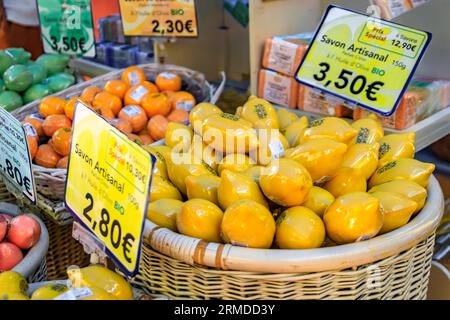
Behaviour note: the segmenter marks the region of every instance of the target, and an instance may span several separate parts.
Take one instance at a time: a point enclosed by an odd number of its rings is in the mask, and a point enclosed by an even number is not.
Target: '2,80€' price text
[[[96,231],[97,225],[102,236],[104,241],[109,241],[116,250],[121,246],[123,256],[127,262],[131,263],[131,259],[130,255],[131,249],[135,242],[135,237],[129,233],[123,234],[122,228],[120,222],[115,219],[111,219],[111,215],[105,208],[101,209],[100,221],[96,221],[90,214],[94,207],[94,201],[93,197],[90,193],[86,193],[85,198],[89,201],[89,205],[83,210],[83,215],[91,224],[92,230]]]

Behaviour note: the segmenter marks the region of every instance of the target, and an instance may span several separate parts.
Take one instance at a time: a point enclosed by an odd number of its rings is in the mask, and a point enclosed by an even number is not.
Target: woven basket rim
[[[365,241],[332,247],[302,250],[272,249],[258,249],[239,247],[228,244],[209,243],[202,240],[186,236],[158,226],[147,219],[145,223],[144,237],[149,245],[155,250],[159,252],[192,265],[197,264],[224,270],[277,273],[318,272],[346,269],[378,261],[397,254],[412,247],[434,232],[442,217],[444,209],[444,200],[442,191],[436,178],[432,175],[429,181],[427,202],[419,214],[405,226],[390,232]]]

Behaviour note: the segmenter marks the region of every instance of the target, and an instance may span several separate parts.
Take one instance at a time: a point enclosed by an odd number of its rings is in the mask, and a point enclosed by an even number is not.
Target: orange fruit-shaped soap
[[[160,91],[180,91],[180,90],[182,86],[182,81],[181,77],[177,74],[173,72],[169,71],[164,71],[157,75],[155,82]]]
[[[175,92],[170,95],[169,97],[171,105],[172,110],[178,109],[180,110],[191,111],[194,106],[196,105],[196,101],[194,97],[191,93],[184,91],[178,91],[180,92]]]
[[[37,165],[48,168],[55,168],[58,162],[61,158],[61,157],[51,146],[47,144],[42,144],[44,145],[40,145],[35,156],[34,160]]]
[[[56,167],[62,169],[66,169],[68,166],[68,156],[64,156],[66,157],[61,158],[57,163]]]
[[[169,102],[167,96],[161,93],[148,93],[143,96],[141,101],[141,105],[146,112],[148,117],[151,117],[157,115],[161,115],[166,116],[171,110]]]
[[[25,122],[22,122],[23,126],[25,130],[29,151],[32,160],[35,157],[38,147],[39,136],[38,136],[37,132],[33,126],[29,123]]]
[[[132,66],[127,68],[122,72],[121,79],[130,87],[134,86],[141,83],[147,79],[143,70],[135,66]]]
[[[55,96],[47,96],[42,99],[39,105],[39,112],[41,116],[46,117],[50,115],[60,114],[64,114],[64,107],[66,103],[67,102],[63,99]]]
[[[44,120],[39,114],[35,113],[28,115],[25,117],[23,122],[25,122],[31,124],[34,128],[39,136],[43,136],[44,134],[44,132],[42,128],[42,124]]]
[[[150,134],[148,133],[139,133],[138,135],[144,145],[149,145],[153,143],[154,141]]]
[[[46,136],[50,137],[54,136],[53,135],[58,129],[63,128],[71,128],[72,124],[71,120],[64,115],[60,114],[56,114],[58,115],[51,115],[47,117],[44,121],[42,125],[43,130]]]
[[[134,105],[130,105],[123,108],[122,109],[119,113],[118,117],[121,119],[127,120],[131,125],[132,127],[132,131],[136,133],[142,130],[147,126],[148,120],[145,110],[138,106]]]
[[[66,156],[69,154],[70,148],[71,135],[72,131],[71,128],[60,128],[53,134],[52,139],[52,145],[55,151],[62,156]]]
[[[115,114],[114,113],[111,109],[107,107],[104,107],[97,111],[99,111],[99,112],[105,119],[110,120],[115,118]]]
[[[96,94],[100,93],[102,91],[99,87],[93,86],[87,86],[82,92],[80,98],[82,98],[82,99],[90,104],[92,104],[93,101]]]
[[[79,100],[81,102],[88,106],[90,106],[90,103],[89,103],[82,98],[80,97],[74,97],[70,99],[69,99],[66,104],[64,108],[65,115],[70,119],[73,120],[76,104],[77,104]]]
[[[183,110],[176,110],[178,109],[174,110],[167,116],[167,119],[171,122],[176,122],[186,124],[190,123],[189,122],[189,114],[187,111]]]
[[[147,127],[149,132],[151,136],[155,141],[163,139],[165,137],[165,133],[168,125],[168,122],[166,118],[160,115],[155,115],[157,116],[152,117],[148,123]]]
[[[136,105],[140,105],[143,96],[148,93],[155,93],[159,92],[157,86],[152,83],[148,81],[145,81],[141,83],[128,89],[124,97],[124,103],[125,105],[129,105],[133,104]]]
[[[121,80],[116,80],[112,79],[114,80],[108,80],[105,85],[103,90],[114,95],[120,98],[122,100],[129,87],[128,84]]]
[[[103,91],[95,95],[93,102],[94,109],[100,109],[106,108],[111,110],[116,117],[122,107],[122,100],[118,97],[110,93]]]
[[[109,121],[112,125],[118,129],[126,134],[128,134],[132,133],[133,129],[131,125],[128,120],[118,118],[114,118]]]

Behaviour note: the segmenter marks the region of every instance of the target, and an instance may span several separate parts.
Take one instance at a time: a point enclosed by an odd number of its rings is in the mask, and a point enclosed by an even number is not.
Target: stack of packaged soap
[[[263,67],[259,73],[258,96],[278,105],[320,115],[353,118],[358,119],[367,115],[369,111],[359,108],[345,100],[297,82],[294,76],[302,60],[313,37],[312,32],[294,35],[276,36],[266,40],[262,62]],[[414,77],[400,102],[395,113],[387,117],[380,117],[384,127],[400,130],[407,128],[450,105],[450,81],[430,78]]]
[[[438,79],[421,77],[416,77],[411,82],[395,112],[390,116],[380,118],[384,127],[393,129],[402,130],[410,127],[416,123],[445,108],[450,105],[450,81]],[[356,108],[353,113],[353,118],[358,119],[367,116],[370,112],[360,108]]]
[[[431,0],[371,0],[372,4],[378,6],[379,10],[379,14],[382,19],[390,20],[408,11],[424,4]]]
[[[298,103],[299,86],[294,77],[298,67],[305,54],[313,35],[312,33],[294,34],[293,35],[277,36],[266,39],[262,63],[263,69],[260,70],[259,74],[258,95],[263,98],[273,103],[295,109]]]

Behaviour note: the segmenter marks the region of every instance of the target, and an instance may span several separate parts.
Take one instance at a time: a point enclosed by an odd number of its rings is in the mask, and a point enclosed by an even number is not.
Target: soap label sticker
[[[196,11],[195,0],[167,0],[163,1],[147,0],[134,1],[124,0],[119,0],[120,10],[122,21],[124,35],[129,36],[151,36],[174,37],[198,37],[198,31]]]
[[[0,107],[0,174],[8,185],[12,187],[18,193],[22,194],[35,205],[36,203],[36,191],[29,148],[27,141],[27,137],[25,129],[20,122],[4,109]],[[33,128],[27,128],[31,132]]]
[[[299,82],[345,99],[357,106],[373,111],[385,116],[391,115],[398,105],[431,39],[430,33],[399,25],[335,6],[329,6],[324,16],[309,48],[302,62],[299,67],[295,78]]]
[[[92,57],[96,56],[94,32],[92,17],[91,4],[90,0],[37,0],[37,4],[39,16],[41,36],[45,53],[59,53],[77,56]]]
[[[105,246],[108,256],[112,258],[123,272],[129,276],[134,276],[138,271],[141,250],[143,229],[146,216],[153,168],[156,158],[138,145],[127,138],[127,136],[111,125],[103,118],[79,101],[76,107],[74,120],[65,194],[65,205],[84,227],[93,233]]]

